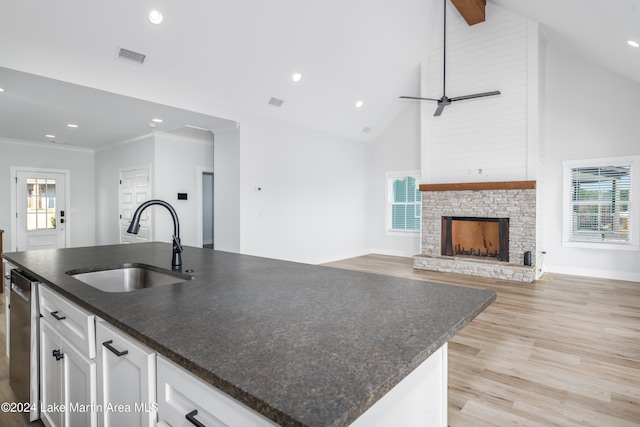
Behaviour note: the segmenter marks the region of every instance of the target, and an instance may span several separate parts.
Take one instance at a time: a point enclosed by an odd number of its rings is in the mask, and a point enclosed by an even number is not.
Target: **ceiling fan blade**
[[[401,96],[398,98],[407,99],[421,100],[434,101],[438,101],[438,99],[427,98],[417,97],[405,96]]]
[[[440,116],[442,113],[444,109],[445,105],[440,103],[435,111],[434,116]]]
[[[470,99],[483,97],[499,95],[502,93],[499,91],[492,91],[490,92],[481,93],[475,94],[462,96],[454,97],[450,98],[450,101],[456,101]]]

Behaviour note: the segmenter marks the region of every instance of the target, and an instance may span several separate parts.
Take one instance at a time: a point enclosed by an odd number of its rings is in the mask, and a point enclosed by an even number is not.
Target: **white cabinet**
[[[177,365],[158,355],[158,367],[157,371],[158,385],[158,416],[161,421],[173,427],[183,427],[204,426],[211,427],[234,426],[251,427],[256,426],[275,426],[276,424],[253,410],[213,387]]]
[[[46,321],[41,320],[40,325],[40,363],[41,385],[41,418],[46,425],[50,427],[57,427],[62,426],[62,412],[53,410],[56,405],[61,405],[63,401],[62,396],[63,363],[55,356],[57,352],[61,352],[61,338],[59,334],[49,327]]]
[[[137,426],[155,426],[157,418],[156,387],[156,356],[153,351],[122,332],[112,327],[102,320],[97,320],[96,327],[98,378],[98,393],[99,405],[103,409],[99,416],[99,425],[104,427]]]
[[[48,427],[97,426],[97,413],[91,409],[97,404],[97,375],[96,362],[92,360],[95,355],[95,323],[94,316],[52,291],[44,285],[39,285],[40,333],[40,362],[41,418]]]
[[[97,404],[96,391],[96,363],[78,350],[75,346],[71,344],[45,319],[41,319],[40,326],[40,333],[41,407],[41,418],[47,427],[80,426],[97,426],[97,414],[91,410]]]

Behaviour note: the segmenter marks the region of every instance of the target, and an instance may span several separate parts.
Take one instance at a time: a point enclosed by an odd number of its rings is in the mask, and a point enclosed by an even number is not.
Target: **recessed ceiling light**
[[[631,40],[627,41],[627,43],[631,46],[636,48],[640,47],[640,44],[638,42]]]
[[[47,138],[55,138],[55,135],[48,134],[44,136]]]
[[[163,17],[162,13],[156,10],[153,10],[149,12],[148,17],[149,21],[154,25],[158,25],[163,22]]]
[[[356,105],[356,108],[361,108],[364,104],[362,100],[358,100],[355,105]]]
[[[162,123],[163,121],[163,120],[159,118],[156,118],[152,119],[152,121],[158,123]]]
[[[302,74],[298,72],[297,72],[292,75],[292,80],[295,82],[299,82],[302,78]]]
[[[76,124],[67,124],[67,127],[72,128],[78,128],[78,125]]]
[[[0,88],[0,92],[4,92],[4,89],[2,88]]]

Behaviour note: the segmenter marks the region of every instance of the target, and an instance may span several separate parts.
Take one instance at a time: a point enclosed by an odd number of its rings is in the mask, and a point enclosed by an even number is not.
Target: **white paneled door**
[[[66,247],[66,232],[68,217],[66,206],[66,181],[67,177],[65,173],[22,170],[17,170],[15,175],[16,191],[16,250],[23,251],[29,250],[62,248]]]
[[[120,170],[119,191],[119,211],[120,233],[120,243],[131,243],[151,240],[151,236],[150,229],[151,223],[148,209],[143,212],[140,221],[140,229],[137,235],[128,234],[126,231],[128,228],[136,208],[151,197],[150,172],[150,167],[143,167],[134,169]]]

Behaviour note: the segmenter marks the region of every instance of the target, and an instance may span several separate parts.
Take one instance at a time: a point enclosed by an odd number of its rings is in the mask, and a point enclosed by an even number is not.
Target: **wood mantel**
[[[536,181],[507,181],[503,182],[485,182],[463,183],[428,184],[419,184],[419,190],[423,192],[434,191],[460,191],[471,190],[475,191],[484,190],[506,190],[529,189],[536,189]]]

